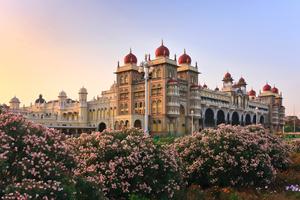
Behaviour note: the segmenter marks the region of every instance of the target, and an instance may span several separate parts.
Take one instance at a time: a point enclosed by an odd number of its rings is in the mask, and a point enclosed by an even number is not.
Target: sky
[[[206,83],[210,88],[221,87],[224,74],[229,71],[237,81],[242,75],[247,81],[249,91],[252,87],[258,92],[268,82],[271,86],[275,84],[283,94],[287,115],[295,114],[300,116],[300,1],[294,0],[254,0],[250,1],[242,0],[193,0],[187,1],[169,0],[20,0],[0,0],[0,103],[8,103],[13,96],[17,96],[23,104],[28,105],[32,102],[41,94],[48,100],[56,99],[60,90],[66,91],[67,95],[74,99],[78,99],[78,89],[83,86],[88,89],[88,98],[91,99],[110,87],[115,79],[115,72],[118,60],[122,64],[125,55],[132,49],[139,62],[143,59],[145,53],[150,53],[154,57],[155,49],[160,45],[162,38],[169,49],[172,59],[174,54],[181,55],[184,48],[191,57],[193,64],[197,61],[199,69],[202,73],[199,77],[200,84]]]

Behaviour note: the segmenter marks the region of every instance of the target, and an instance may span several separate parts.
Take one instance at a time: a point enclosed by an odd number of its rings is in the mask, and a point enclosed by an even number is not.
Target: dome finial
[[[132,49],[130,47],[130,53],[132,53]]]
[[[174,56],[174,60],[177,61],[177,58],[175,53]]]
[[[186,54],[186,49],[184,47],[184,54]]]
[[[161,45],[163,46],[164,45],[163,40],[162,38],[161,40]]]
[[[195,63],[195,67],[198,68],[197,61]]]

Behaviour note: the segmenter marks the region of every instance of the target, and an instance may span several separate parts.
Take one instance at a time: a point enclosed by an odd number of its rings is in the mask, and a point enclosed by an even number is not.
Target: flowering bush
[[[239,127],[239,126],[220,125],[217,130],[209,129],[204,130],[200,133],[177,139],[173,145],[176,149],[185,166],[187,178],[189,184],[195,183],[204,186],[218,185],[219,186],[231,186],[258,185],[269,184],[273,179],[276,173],[276,169],[284,169],[288,164],[288,148],[282,141],[269,133],[260,126]]]
[[[70,140],[70,144],[74,147],[78,163],[78,169],[74,170],[76,175],[83,176],[89,181],[103,186],[103,191],[109,199],[126,199],[133,194],[144,197],[159,199],[172,197],[175,191],[180,189],[181,179],[180,172],[180,168],[177,162],[175,152],[169,149],[155,145],[152,139],[139,130],[135,129],[129,129],[120,131],[105,131],[102,133],[96,132],[89,135],[84,133],[78,138],[74,138]]]
[[[58,132],[30,122],[26,121],[22,116],[9,113],[2,113],[0,116],[0,196],[4,199],[70,199],[75,198],[74,187],[71,170],[75,165],[74,159],[69,148],[63,143],[66,139],[64,135]]]

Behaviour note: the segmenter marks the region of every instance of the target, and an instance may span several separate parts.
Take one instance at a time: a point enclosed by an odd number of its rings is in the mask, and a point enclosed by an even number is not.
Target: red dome
[[[224,78],[231,78],[231,75],[228,71],[224,76]]]
[[[263,88],[263,91],[271,91],[271,87],[267,82],[266,84]]]
[[[203,88],[207,88],[207,86],[204,82]]]
[[[277,88],[274,86],[271,91],[273,92],[271,93],[275,93],[278,94],[279,92],[278,88]]]
[[[233,80],[232,76],[231,75],[228,71],[224,76],[223,81],[226,82],[232,82]]]
[[[185,48],[184,50],[184,54],[182,54],[179,58],[178,63],[181,64],[189,64],[190,66],[191,62],[191,57],[187,54],[186,53]]]
[[[249,96],[256,96],[256,93],[252,88],[248,93]]]
[[[162,42],[161,46],[156,49],[155,53],[156,57],[161,57],[161,56],[165,57],[169,57],[169,53],[170,55],[169,50],[168,48],[164,46],[163,41]]]
[[[137,64],[137,59],[135,55],[133,54],[132,53],[130,48],[130,53],[125,56],[124,61],[125,64]]]
[[[238,85],[242,86],[247,85],[245,79],[242,77],[241,77],[238,82]]]

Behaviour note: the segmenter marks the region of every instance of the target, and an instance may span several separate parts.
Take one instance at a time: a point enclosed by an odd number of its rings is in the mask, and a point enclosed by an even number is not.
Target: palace
[[[58,99],[47,101],[40,95],[33,104],[27,107],[20,107],[20,100],[15,97],[11,99],[9,109],[14,112],[21,113],[29,119],[38,123],[61,130],[66,133],[73,134],[78,134],[82,132],[101,131],[107,128],[112,129],[120,129],[124,127],[144,128],[144,118],[145,106],[149,107],[149,126],[151,135],[160,135],[164,134],[180,135],[189,133],[193,130],[197,130],[209,127],[215,127],[219,124],[223,123],[237,125],[246,125],[260,123],[274,132],[281,132],[284,124],[285,109],[282,103],[282,95],[274,85],[273,89],[267,82],[257,96],[253,89],[247,92],[247,84],[243,76],[235,83],[229,71],[224,75],[222,88],[209,89],[206,84],[200,85],[198,78],[199,72],[197,63],[193,67],[191,57],[184,51],[177,61],[176,54],[172,60],[169,50],[163,43],[155,50],[155,59],[150,59],[150,55],[146,57],[147,63],[152,68],[151,77],[148,85],[149,96],[148,105],[145,105],[145,80],[140,72],[136,56],[131,51],[125,56],[123,65],[118,64],[116,71],[116,80],[109,90],[103,91],[101,95],[89,101],[87,100],[88,93],[86,88],[81,88],[78,93],[78,100],[74,100],[68,97],[65,91],[59,92]]]

